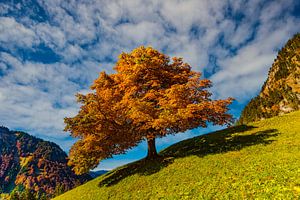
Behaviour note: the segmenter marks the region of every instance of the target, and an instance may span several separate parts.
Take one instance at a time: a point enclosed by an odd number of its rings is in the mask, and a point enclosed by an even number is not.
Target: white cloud
[[[76,110],[75,101],[71,102],[69,97],[78,90],[79,86],[68,80],[66,71],[70,71],[68,66],[59,64],[49,65],[39,63],[27,62],[22,62],[11,55],[2,53],[0,58],[5,65],[13,66],[13,69],[6,76],[0,77],[0,91],[1,95],[0,104],[2,105],[0,108],[0,113],[6,113],[0,116],[1,122],[10,127],[23,127],[29,130],[33,130],[36,132],[42,132],[45,134],[56,134],[55,132],[61,132],[63,128],[63,118]],[[55,107],[57,102],[61,107]],[[73,75],[70,73],[69,78]]]
[[[276,12],[277,17],[281,17],[281,20],[277,19],[273,20],[275,13],[267,12],[270,7],[274,7],[273,3],[266,6],[258,15],[265,20],[257,21],[261,24],[254,29],[254,27],[250,26],[253,22],[247,24],[247,20],[240,25],[236,32],[231,32],[233,40],[228,36],[229,43],[236,46],[250,37],[247,33],[255,32],[255,36],[252,41],[249,42],[236,51],[238,52],[232,55],[228,54],[217,61],[219,67],[220,67],[219,71],[212,75],[211,78],[215,86],[214,91],[217,97],[225,98],[227,96],[232,96],[241,102],[245,102],[254,96],[260,89],[267,77],[267,73],[277,54],[277,52],[292,35],[297,32],[298,28],[295,24],[299,23],[299,19],[296,19],[290,16],[282,16],[283,12]],[[246,32],[240,36],[239,29],[246,26]],[[275,10],[280,10],[280,5],[277,5]],[[263,17],[267,15],[270,17]]]
[[[121,39],[125,39],[128,40],[134,44],[142,44],[156,40],[160,38],[163,39],[163,29],[161,25],[156,23],[150,22],[144,21],[146,22],[141,22],[137,24],[132,24],[134,23],[128,24],[122,24],[116,27],[116,31],[120,33],[122,33],[123,38]],[[133,45],[131,44],[129,43],[129,45]]]
[[[211,27],[216,25],[217,21],[224,19],[223,7],[226,3],[222,1],[213,1],[215,2],[207,1],[199,1],[195,0],[183,1],[170,1],[164,1],[162,6],[161,13],[165,18],[169,22],[176,27],[179,33],[187,33],[191,28],[195,24],[201,25],[201,26],[206,28]]]
[[[59,27],[55,26],[51,26],[50,24],[46,23],[38,23],[33,27],[38,36],[40,37],[41,41],[51,48],[56,49],[61,49],[65,46],[67,41],[66,37],[67,37],[65,33]]]
[[[17,22],[16,22],[14,18],[4,17],[0,17],[0,44],[4,46],[8,45],[9,46],[16,47],[20,47],[24,48],[25,47],[30,48],[35,44],[37,43],[37,38],[35,34],[32,30]]]

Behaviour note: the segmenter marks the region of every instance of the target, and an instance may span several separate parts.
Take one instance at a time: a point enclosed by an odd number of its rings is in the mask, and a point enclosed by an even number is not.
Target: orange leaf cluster
[[[82,104],[81,108],[75,117],[65,118],[66,127],[65,130],[70,131],[72,136],[80,139],[72,147],[70,153],[70,160],[69,164],[73,165],[76,173],[82,173],[97,166],[102,159],[108,158],[115,154],[120,154],[124,153],[129,149],[137,145],[141,141],[145,139],[151,139],[181,132],[198,127],[206,127],[208,122],[219,125],[230,124],[232,120],[231,115],[227,114],[228,106],[233,100],[230,98],[223,100],[213,100],[210,98],[211,94],[207,89],[211,86],[211,82],[206,79],[200,79],[201,74],[191,70],[191,67],[180,58],[173,58],[171,62],[169,57],[150,47],[140,47],[129,53],[122,53],[115,67],[116,73],[109,75],[102,71],[91,87],[94,92],[85,95],[79,94],[77,96],[78,102]]]

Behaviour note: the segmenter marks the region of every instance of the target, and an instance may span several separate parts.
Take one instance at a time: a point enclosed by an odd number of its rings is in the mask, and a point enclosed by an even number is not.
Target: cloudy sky
[[[194,69],[203,73],[204,77],[212,80],[215,87],[211,88],[215,98],[225,98],[229,96],[236,98],[236,102],[231,107],[231,113],[238,117],[243,107],[259,90],[278,51],[291,36],[300,31],[300,2],[296,0],[269,1],[255,0],[246,1],[232,0],[188,0],[184,1],[176,0],[151,1],[137,0],[118,1],[82,0],[0,0],[0,124],[14,130],[22,130],[47,140],[55,141],[67,152],[74,141],[67,133],[63,132],[63,117],[76,115],[79,107],[75,101],[74,95],[78,92],[85,93],[89,91],[89,86],[102,70],[112,74],[112,68],[118,56],[122,51],[127,52],[141,45],[151,46],[171,56],[183,57]],[[109,169],[145,156],[147,147],[143,143],[125,155],[116,157],[103,162],[98,168]],[[199,129],[158,140],[158,148],[160,149],[180,140],[213,130],[221,127],[210,127],[206,129]]]

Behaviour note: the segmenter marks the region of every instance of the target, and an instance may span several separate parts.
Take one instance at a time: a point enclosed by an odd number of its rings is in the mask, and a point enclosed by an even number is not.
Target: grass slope
[[[60,196],[55,200],[76,199],[90,200],[95,199],[208,199],[300,199],[300,111],[242,126],[238,126],[182,141],[160,152],[162,158],[155,162],[142,160],[120,167],[105,175],[99,177]]]

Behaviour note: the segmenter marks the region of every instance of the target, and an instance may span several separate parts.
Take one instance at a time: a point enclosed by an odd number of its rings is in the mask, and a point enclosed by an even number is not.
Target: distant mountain
[[[100,170],[96,171],[90,171],[89,175],[93,178],[95,178],[104,174],[108,172],[108,170]]]
[[[285,46],[279,51],[278,55],[273,64],[269,72],[268,77],[262,88],[260,93],[257,97],[253,98],[245,108],[242,113],[240,119],[238,123],[243,124],[279,115],[300,109],[300,34],[296,34],[293,38],[289,40]]]
[[[0,193],[10,193],[12,192],[28,190],[35,194],[44,194],[48,197],[61,193],[81,184],[86,181],[91,179],[90,175],[77,176],[67,164],[67,155],[59,146],[52,142],[45,141],[41,139],[32,136],[26,133],[17,131],[11,131],[4,127],[0,127]]]

